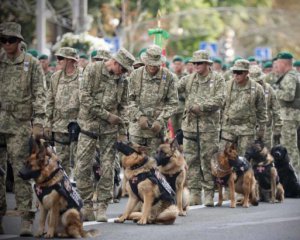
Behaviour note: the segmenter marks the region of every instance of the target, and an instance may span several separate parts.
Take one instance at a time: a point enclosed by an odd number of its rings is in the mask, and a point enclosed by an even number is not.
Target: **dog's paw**
[[[54,236],[54,234],[50,233],[47,232],[44,236],[44,238],[53,238]]]
[[[38,231],[37,234],[36,232],[34,236],[37,238],[43,237],[45,233],[43,232],[45,231]]]
[[[145,219],[141,219],[136,223],[139,225],[146,225],[147,224],[147,220]]]
[[[249,204],[243,204],[244,209],[245,208],[249,208]]]
[[[125,221],[126,220],[122,218],[118,218],[114,220],[114,223],[124,223]]]
[[[236,204],[234,203],[232,204],[230,204],[230,208],[236,208]]]
[[[177,214],[180,216],[187,216],[187,212],[185,211],[181,211]]]

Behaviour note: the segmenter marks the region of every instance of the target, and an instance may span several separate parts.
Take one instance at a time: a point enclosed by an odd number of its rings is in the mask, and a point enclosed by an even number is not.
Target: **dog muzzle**
[[[120,141],[119,141],[115,143],[115,146],[117,150],[127,156],[128,156],[134,153],[135,152],[137,152],[134,149]]]
[[[41,173],[41,170],[32,170],[26,166],[25,166],[19,171],[18,176],[24,180],[26,180],[35,179],[39,177]]]
[[[167,156],[165,156],[162,154],[158,154],[160,153],[156,154],[155,159],[157,163],[157,166],[164,166],[168,164],[170,160],[171,157]]]

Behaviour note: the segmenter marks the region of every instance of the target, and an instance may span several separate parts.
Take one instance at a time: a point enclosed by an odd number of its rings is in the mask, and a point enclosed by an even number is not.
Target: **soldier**
[[[87,55],[83,53],[79,55],[78,66],[79,67],[83,69],[84,70],[89,62],[89,59]]]
[[[299,153],[299,149],[297,146],[297,130],[300,126],[300,76],[298,72],[292,68],[293,54],[286,52],[282,52],[277,55],[277,70],[280,75],[278,79],[275,84],[277,97],[281,106],[281,116],[283,121],[281,142],[287,149],[291,157],[291,163],[296,170],[300,175]]]
[[[36,58],[38,58],[39,53],[38,52],[36,49],[30,49],[26,52]]]
[[[273,66],[272,61],[268,61],[264,63],[263,66],[263,72],[264,74],[268,74],[268,73],[272,72],[272,64]]]
[[[213,63],[212,67],[213,71],[215,71],[221,73],[223,72],[222,67],[222,60],[221,58],[217,58],[217,57],[213,59]]]
[[[250,65],[249,75],[250,79],[252,79],[258,83],[262,86],[264,91],[266,102],[268,120],[267,122],[265,136],[264,140],[265,144],[269,150],[275,145],[280,143],[281,132],[282,122],[280,114],[280,106],[276,96],[275,92],[271,86],[270,85],[270,84],[264,82],[264,77],[265,77],[261,69],[258,65],[252,65],[251,67]]]
[[[111,58],[111,55],[109,51],[100,49],[101,50],[97,50],[95,55],[92,58],[93,61],[104,61],[102,60],[106,61]]]
[[[39,56],[38,59],[42,67],[44,74],[45,78],[45,82],[46,86],[43,86],[46,88],[44,89],[48,89],[50,85],[51,75],[52,77],[53,72],[51,72],[49,68],[49,64],[48,55],[44,54],[43,54]]]
[[[177,92],[175,87],[175,83],[173,79],[173,74],[168,69],[161,67],[162,59],[161,48],[155,45],[152,45],[147,48],[146,52],[141,55],[141,60],[145,65],[133,71],[129,78],[129,104],[128,108],[130,121],[129,126],[129,137],[132,142],[149,147],[149,155],[154,156],[158,147],[162,142],[164,129],[167,119],[173,115],[178,104]]]
[[[247,60],[249,61],[250,65],[258,65],[258,62],[254,56],[250,56],[250,58],[249,56]]]
[[[174,56],[172,61],[173,65],[173,68],[174,72],[178,78],[179,79],[186,75],[184,72],[184,68],[183,57],[177,55],[175,56]]]
[[[49,87],[47,92],[46,107],[46,116],[44,132],[45,136],[49,139],[54,140],[57,153],[59,155],[63,168],[69,176],[71,172],[71,164],[74,160],[74,156],[76,152],[77,139],[76,138],[71,139],[69,135],[68,126],[71,122],[77,122],[77,120],[79,109],[79,71],[77,67],[78,56],[76,49],[68,47],[62,47],[55,55],[59,63],[62,67],[62,70],[57,71],[52,75]]]
[[[0,164],[6,170],[6,161],[8,155],[12,165],[15,184],[15,195],[17,208],[21,213],[21,223],[20,236],[32,236],[32,225],[34,218],[34,213],[32,210],[32,189],[29,181],[23,181],[17,174],[22,167],[25,160],[29,155],[29,141],[30,135],[42,134],[45,108],[45,92],[43,86],[43,74],[42,69],[37,59],[21,51],[20,46],[21,40],[24,40],[21,34],[21,26],[14,22],[3,23],[3,29],[0,38],[1,45],[5,51],[0,60],[0,81],[1,85],[0,92],[0,138],[3,139],[5,144],[0,146]],[[5,176],[1,177],[0,192],[0,220],[2,229],[2,218],[6,211],[5,188]]]
[[[80,107],[78,120],[81,130],[79,137],[76,159],[77,158],[75,173],[76,181],[79,192],[84,202],[83,213],[84,220],[91,221],[95,220],[92,200],[94,191],[92,177],[92,163],[95,153],[97,140],[99,141],[101,162],[101,168],[102,174],[97,186],[97,191],[96,202],[97,206],[96,221],[105,222],[107,221],[106,211],[109,203],[112,197],[114,170],[115,152],[114,144],[117,139],[118,130],[120,135],[119,138],[123,138],[125,133],[122,127],[123,119],[119,117],[124,109],[122,104],[126,104],[126,94],[123,83],[120,78],[122,74],[132,70],[132,65],[135,59],[127,50],[121,48],[116,55],[107,61],[96,62],[88,65],[84,73],[82,85],[80,91]]]
[[[226,87],[225,107],[223,113],[223,122],[222,126],[220,148],[224,149],[226,142],[236,142],[238,146],[238,151],[239,155],[244,156],[247,147],[254,141],[255,137],[263,139],[265,132],[265,128],[267,120],[266,102],[264,92],[262,86],[252,80],[248,76],[250,62],[244,59],[238,59],[231,69],[235,78],[226,83]]]
[[[300,73],[300,60],[298,60],[294,62],[293,65],[293,66],[296,70],[296,71]]]
[[[275,89],[275,84],[279,76],[278,69],[277,71],[277,66],[276,61],[277,63],[277,58],[273,58],[272,61],[271,67],[271,71],[268,73],[266,75],[264,80],[265,82],[270,84],[273,89]]]
[[[191,57],[188,57],[184,59],[185,67],[185,71],[187,74],[188,75],[193,73],[194,71],[194,67],[193,63],[190,62]]]
[[[218,151],[218,146],[220,126],[220,109],[223,105],[224,93],[224,79],[221,74],[210,70],[212,62],[209,58],[208,52],[203,50],[199,50],[193,53],[193,58],[190,60],[194,65],[195,72],[179,82],[178,89],[179,93],[184,92],[186,97],[184,113],[182,123],[182,128],[184,137],[183,142],[183,150],[189,169],[187,176],[188,186],[191,192],[190,205],[195,205],[202,204],[202,197],[201,192],[204,188],[204,202],[205,206],[214,207],[213,197],[214,195],[214,182],[211,172],[210,161],[213,154]]]

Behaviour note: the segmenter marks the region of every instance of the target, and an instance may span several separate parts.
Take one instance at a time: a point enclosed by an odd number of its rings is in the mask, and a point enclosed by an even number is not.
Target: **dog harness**
[[[159,200],[163,200],[172,203],[170,204],[174,204],[176,203],[175,198],[175,193],[172,188],[166,180],[164,176],[157,170],[153,169],[152,168],[149,172],[141,173],[136,176],[132,177],[134,178],[129,179],[129,183],[133,192],[137,196],[139,200],[143,202],[143,200],[139,195],[138,188],[138,184],[147,179],[148,179],[154,184],[158,185],[160,191],[160,195],[154,200],[153,205],[155,205]]]
[[[166,179],[167,182],[169,183],[175,193],[176,189],[176,180],[179,175],[182,171],[182,170],[178,171],[177,173],[173,174],[163,174]]]
[[[253,166],[255,177],[259,183],[260,187],[264,189],[270,189],[271,187],[271,168],[274,167],[274,163],[269,163],[271,164],[263,165],[257,165]],[[276,186],[279,182],[279,178],[277,175],[276,180]]]
[[[215,177],[214,179],[216,184],[220,184],[222,186],[227,186],[227,183],[230,177],[230,175],[231,173],[228,174],[222,177]]]
[[[229,164],[232,168],[235,173],[236,171],[237,176],[240,176],[250,168],[250,164],[246,159],[246,158],[238,156],[236,160],[233,160],[229,159]]]

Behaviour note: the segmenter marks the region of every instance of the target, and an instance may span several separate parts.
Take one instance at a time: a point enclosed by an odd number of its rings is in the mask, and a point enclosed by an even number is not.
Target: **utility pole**
[[[37,19],[36,23],[37,41],[37,50],[41,53],[45,52],[46,48],[46,6],[46,0],[38,0],[36,3],[36,13]]]

